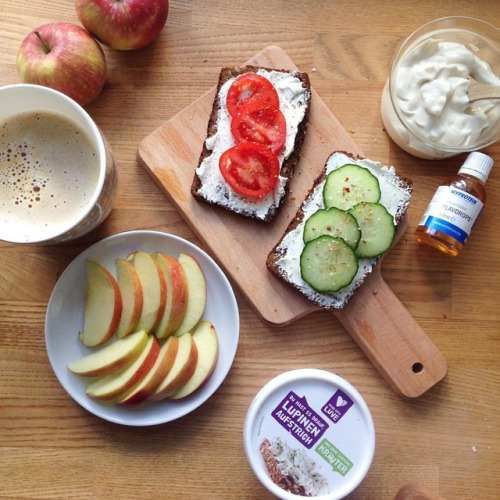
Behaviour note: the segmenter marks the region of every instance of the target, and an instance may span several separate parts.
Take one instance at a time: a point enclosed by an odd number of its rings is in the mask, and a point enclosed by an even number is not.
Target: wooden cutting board
[[[331,153],[338,150],[361,154],[358,147],[314,90],[312,94],[309,125],[300,160],[291,184],[290,195],[277,218],[270,224],[250,220],[217,207],[198,202],[191,195],[190,188],[201,151],[216,90],[215,85],[211,90],[141,141],[138,151],[139,160],[184,217],[194,232],[210,250],[224,270],[240,288],[245,297],[264,320],[275,325],[285,325],[319,309],[304,297],[270,273],[265,265],[267,255],[280,238]],[[376,269],[344,310],[333,313],[344,326],[395,392],[406,397],[415,397],[421,395],[446,375],[446,362],[441,354],[380,276],[380,262]],[[298,69],[282,48],[270,45],[246,63],[279,69]]]

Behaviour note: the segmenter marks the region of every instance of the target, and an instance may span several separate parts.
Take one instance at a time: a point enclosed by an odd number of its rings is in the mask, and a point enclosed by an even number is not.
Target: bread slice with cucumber
[[[337,150],[329,157],[322,172],[315,182],[283,236],[268,255],[267,264],[269,270],[294,287],[315,304],[326,309],[342,309],[371,272],[382,255],[389,250],[395,238],[397,227],[407,211],[412,191],[411,181],[398,175],[394,167],[384,166],[378,162]]]

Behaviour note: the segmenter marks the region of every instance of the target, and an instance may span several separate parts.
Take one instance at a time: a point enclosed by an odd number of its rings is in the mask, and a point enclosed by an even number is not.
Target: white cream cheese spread
[[[334,293],[318,293],[301,278],[300,263],[300,257],[304,247],[303,234],[305,220],[319,209],[325,208],[323,201],[323,192],[324,182],[320,182],[314,189],[302,205],[303,219],[293,230],[286,234],[275,251],[280,255],[277,265],[287,281],[297,286],[301,292],[322,307],[339,309],[344,306],[376,264],[378,258],[364,259],[359,259],[359,266],[357,274],[351,284]],[[395,221],[406,212],[411,195],[406,186],[396,174],[394,167],[383,166],[378,162],[367,159],[355,159],[342,153],[333,153],[326,163],[326,174],[346,164],[355,164],[367,168],[378,178],[381,191],[380,203],[384,205]]]
[[[284,187],[287,181],[283,176],[279,176],[279,182],[274,190],[262,199],[256,200],[245,198],[237,194],[231,189],[223,178],[219,168],[219,160],[222,154],[235,144],[230,128],[231,120],[226,103],[227,92],[235,79],[234,77],[223,84],[219,92],[220,108],[218,112],[216,133],[206,139],[205,146],[211,152],[196,169],[196,173],[200,179],[202,184],[198,191],[207,201],[215,203],[223,202],[230,209],[238,213],[250,212],[258,219],[264,219],[271,208],[278,206],[285,193]],[[300,79],[292,73],[259,69],[257,73],[271,81],[279,96],[280,108],[286,120],[286,139],[285,146],[279,155],[280,167],[285,159],[289,157],[293,150],[298,128],[304,118],[307,108],[310,95],[308,89],[304,87]]]
[[[415,46],[402,58],[393,70],[389,85],[385,87],[382,102],[382,117],[388,133],[399,146],[411,153],[426,158],[449,156],[448,151],[456,149],[455,154],[486,143],[493,130],[500,127],[500,104],[493,100],[484,100],[469,102],[468,93],[471,77],[480,83],[500,85],[500,78],[494,74],[488,63],[478,57],[463,44],[436,38],[430,38]]]

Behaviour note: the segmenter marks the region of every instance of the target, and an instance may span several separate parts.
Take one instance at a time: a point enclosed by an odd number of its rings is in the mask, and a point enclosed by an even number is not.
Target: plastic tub
[[[375,428],[369,409],[360,393],[344,379],[330,372],[316,369],[299,369],[281,374],[265,385],[255,397],[247,413],[244,428],[244,445],[246,456],[256,476],[265,487],[278,498],[291,500],[303,497],[312,497],[331,500],[343,498],[357,488],[368,472],[373,459],[375,447]]]

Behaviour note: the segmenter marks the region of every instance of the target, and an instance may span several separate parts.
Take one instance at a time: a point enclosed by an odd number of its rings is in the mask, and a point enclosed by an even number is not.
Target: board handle
[[[399,395],[409,398],[417,398],[445,377],[447,369],[446,360],[384,280],[379,271],[370,275],[344,308],[335,312],[335,315],[392,389]]]

